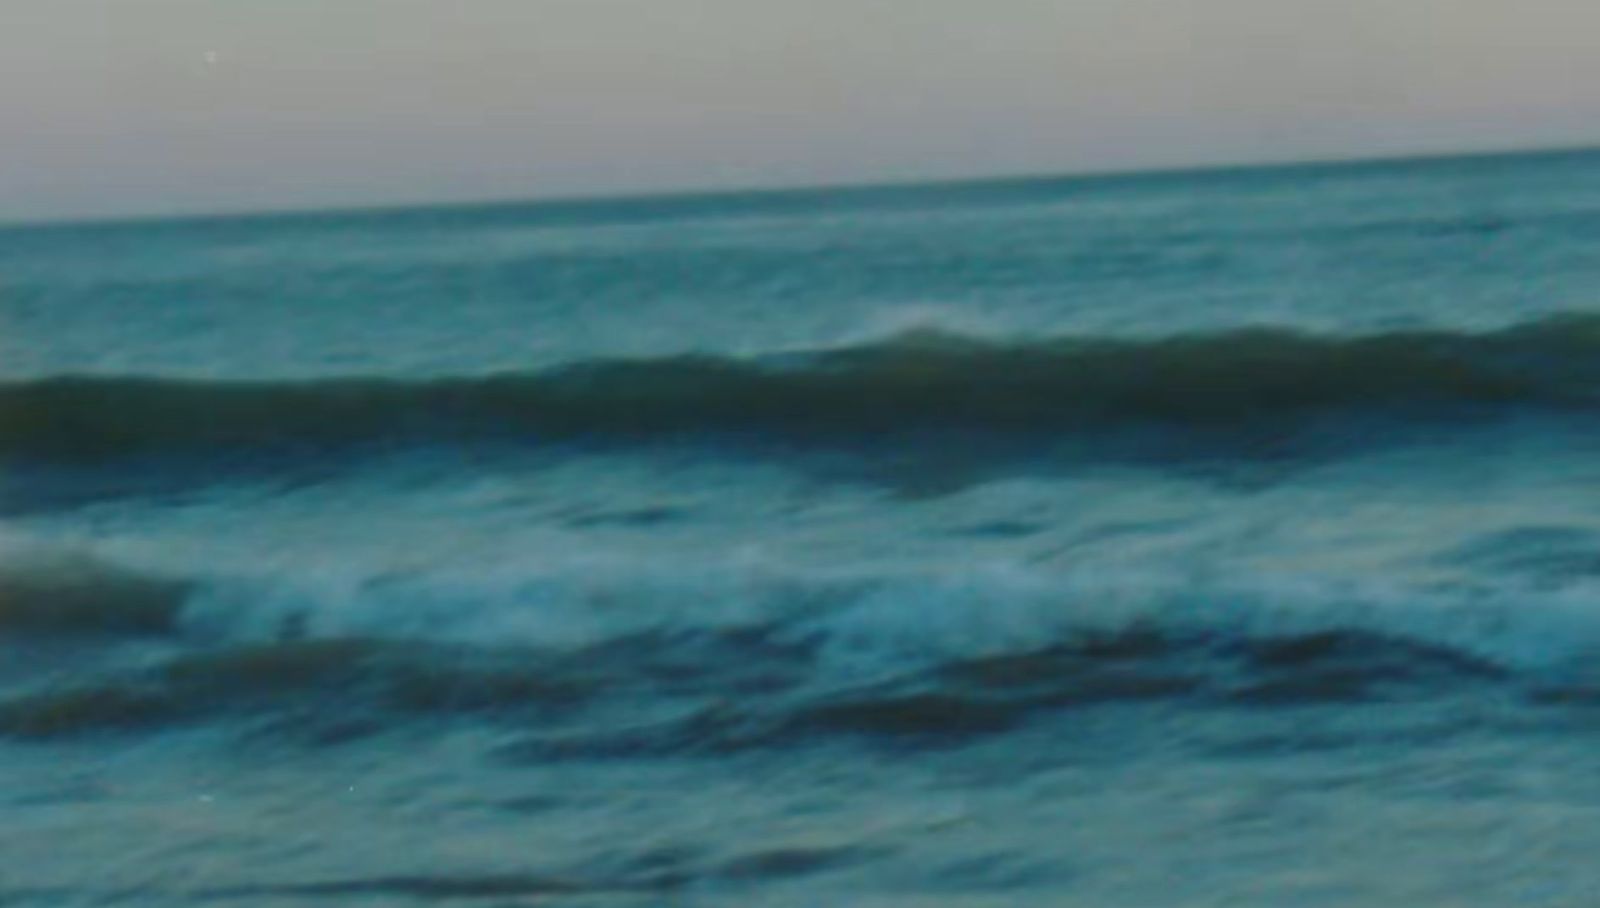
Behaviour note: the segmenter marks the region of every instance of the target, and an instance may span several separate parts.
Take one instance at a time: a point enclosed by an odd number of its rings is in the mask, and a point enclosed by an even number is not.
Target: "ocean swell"
[[[239,449],[323,450],[372,443],[424,444],[496,439],[530,443],[590,438],[621,442],[702,434],[748,434],[820,444],[917,433],[1072,434],[1130,425],[1150,425],[1223,432],[1335,413],[1394,412],[1439,419],[1520,405],[1589,412],[1600,399],[1600,316],[1572,315],[1485,333],[1415,330],[1349,337],[1254,329],[1146,340],[1068,338],[1007,342],[923,332],[833,349],[742,358],[705,355],[579,362],[546,371],[422,379],[346,377],[275,381],[209,380],[150,377],[64,376],[0,384],[0,454],[31,459],[93,460],[172,450]]]

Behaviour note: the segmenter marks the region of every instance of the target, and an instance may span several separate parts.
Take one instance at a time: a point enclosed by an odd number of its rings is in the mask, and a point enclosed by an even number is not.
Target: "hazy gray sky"
[[[1593,0],[439,0],[0,0],[0,219],[292,207],[1066,171],[1600,142],[1600,2]]]

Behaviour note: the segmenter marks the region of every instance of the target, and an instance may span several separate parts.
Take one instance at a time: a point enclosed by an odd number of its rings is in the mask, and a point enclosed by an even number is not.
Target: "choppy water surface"
[[[1106,179],[7,229],[0,244],[0,905],[306,905],[1583,905],[1600,886],[1600,476],[1600,156],[1571,154]]]

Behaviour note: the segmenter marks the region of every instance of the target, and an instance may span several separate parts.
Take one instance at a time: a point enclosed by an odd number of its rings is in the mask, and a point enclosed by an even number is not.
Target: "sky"
[[[0,0],[0,221],[390,204],[1062,173],[1600,144],[1600,3],[1587,0],[749,0]]]

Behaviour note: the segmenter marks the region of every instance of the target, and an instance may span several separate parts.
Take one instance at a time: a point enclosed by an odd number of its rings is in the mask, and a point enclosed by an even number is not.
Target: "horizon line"
[[[0,219],[0,231],[110,227],[217,221],[262,221],[433,212],[539,208],[597,209],[633,203],[689,204],[821,195],[856,196],[929,189],[982,189],[1045,183],[1089,183],[1135,179],[1168,178],[1250,172],[1325,169],[1351,169],[1518,158],[1563,157],[1600,154],[1600,143],[1592,144],[1519,147],[1331,157],[1296,158],[1184,165],[1006,173],[982,175],[761,185],[693,186],[655,189],[560,193],[546,196],[492,197],[386,202],[322,207],[291,205],[280,208],[200,210],[142,214],[72,215],[15,220]]]

